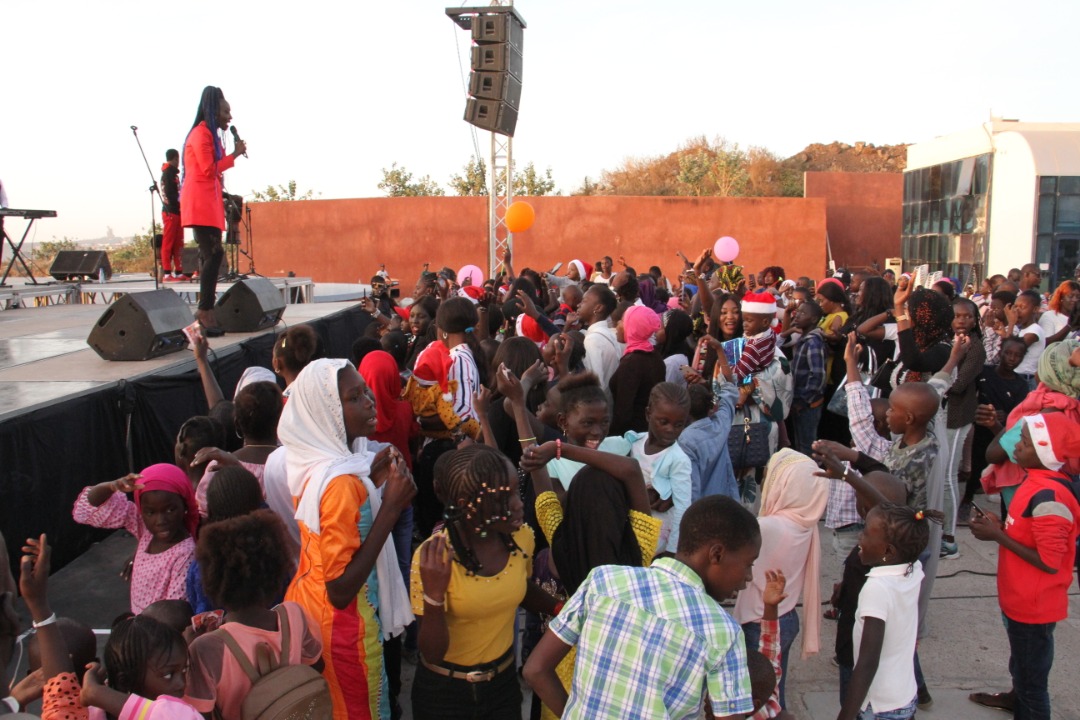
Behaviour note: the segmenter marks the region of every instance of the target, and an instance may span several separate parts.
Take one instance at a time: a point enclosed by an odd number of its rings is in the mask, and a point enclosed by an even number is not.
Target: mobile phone
[[[555,274],[560,270],[563,265],[563,263],[561,262],[557,262],[550,271],[550,274],[554,275]]]
[[[972,502],[972,507],[975,512],[978,516],[982,518],[986,518],[987,516],[986,514],[976,503]]]
[[[440,275],[438,278],[437,282],[440,288],[446,289],[447,285],[447,279],[444,277]]]

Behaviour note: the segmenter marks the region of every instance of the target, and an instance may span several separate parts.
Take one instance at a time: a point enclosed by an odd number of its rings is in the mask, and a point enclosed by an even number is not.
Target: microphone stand
[[[160,195],[156,179],[147,159],[138,134],[138,128],[133,125],[131,129],[136,140],[141,155],[152,182],[149,188],[150,198],[151,217],[150,230],[150,246],[153,258],[154,270],[153,274],[155,291],[160,289],[159,280],[159,254],[158,249],[155,244],[156,230],[157,225],[156,218],[154,195],[156,193]],[[163,198],[162,202],[164,206]]]
[[[246,243],[246,250],[241,248],[240,252],[248,258],[249,263],[248,276],[265,277],[256,272],[254,257],[254,251],[251,222],[251,210],[249,205],[245,205],[246,222],[244,222]]]

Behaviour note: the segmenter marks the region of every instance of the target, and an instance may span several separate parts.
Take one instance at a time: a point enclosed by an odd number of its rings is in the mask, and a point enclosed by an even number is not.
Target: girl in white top
[[[865,708],[875,718],[887,717],[896,720],[913,717],[917,707],[917,690],[913,661],[918,629],[918,606],[919,592],[924,573],[918,558],[928,544],[930,535],[929,521],[942,523],[943,515],[933,510],[918,511],[906,506],[883,503],[870,510],[866,517],[866,525],[859,539],[859,558],[862,563],[872,567],[860,595],[853,633],[855,665],[849,687],[838,720],[856,720]]]

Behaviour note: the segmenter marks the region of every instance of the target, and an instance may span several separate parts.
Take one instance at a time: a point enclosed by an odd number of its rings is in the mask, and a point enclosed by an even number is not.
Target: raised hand
[[[778,606],[787,596],[785,592],[786,582],[786,578],[781,570],[766,570],[765,574],[766,580],[762,598],[765,605],[771,605]]]
[[[131,493],[138,489],[142,489],[143,485],[140,481],[142,476],[137,473],[132,473],[113,481],[111,485],[113,492],[118,492]]]
[[[452,570],[452,558],[451,549],[444,533],[440,533],[435,535],[421,547],[419,567],[422,585],[423,593],[437,603],[444,602]]]
[[[521,382],[505,364],[501,364],[496,372],[496,389],[513,403],[524,403],[524,392]]]

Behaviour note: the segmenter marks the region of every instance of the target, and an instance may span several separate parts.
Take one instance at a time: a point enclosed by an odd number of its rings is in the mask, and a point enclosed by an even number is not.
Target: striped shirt
[[[470,348],[467,343],[460,343],[449,350],[451,363],[448,377],[449,381],[457,381],[456,391],[453,400],[453,409],[462,422],[471,419],[475,419],[475,412],[473,406],[473,394],[480,392],[480,377],[477,365]]]
[[[776,348],[776,335],[771,328],[748,338],[738,361],[733,368],[733,374],[736,381],[744,379],[754,373],[762,371],[770,365],[774,359]]]
[[[701,578],[686,565],[672,558],[661,558],[648,569],[605,565],[595,569],[548,627],[560,640],[577,648],[577,661],[569,698],[562,718],[597,720],[632,717],[695,720],[700,717],[706,692],[716,717],[753,712],[742,627],[706,593]]]

